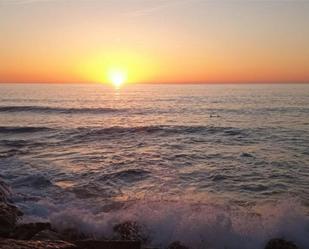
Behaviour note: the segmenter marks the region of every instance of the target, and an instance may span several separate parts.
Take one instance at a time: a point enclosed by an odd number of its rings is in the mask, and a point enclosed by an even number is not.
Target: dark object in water
[[[283,239],[281,239],[275,238],[277,239],[272,239],[266,244],[265,249],[298,249],[298,248],[293,242],[287,241]]]
[[[210,114],[209,117],[212,118],[217,118],[221,116],[217,114],[216,114]]]
[[[243,152],[241,155],[241,157],[246,157],[251,158],[255,157],[253,155],[249,153]]]
[[[74,242],[79,249],[140,249],[141,247],[141,242],[137,241],[101,241],[89,240],[86,240],[82,241],[78,241]]]
[[[168,249],[189,249],[189,248],[181,244],[179,241],[174,241],[176,242],[172,242],[167,248]]]

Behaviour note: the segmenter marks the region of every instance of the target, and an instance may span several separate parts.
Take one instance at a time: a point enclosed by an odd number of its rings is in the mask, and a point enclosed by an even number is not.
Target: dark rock
[[[8,196],[9,198],[10,192],[9,187],[2,181],[0,179],[0,202],[7,202]]]
[[[74,245],[70,243],[62,241],[26,241],[20,240],[4,239],[0,239],[0,248],[3,249],[76,249],[78,248]]]
[[[21,216],[22,215],[21,211],[16,207],[10,204],[4,202],[0,202],[0,236],[7,236],[15,229],[16,223],[20,215]]]
[[[100,241],[86,240],[84,241],[76,241],[75,243],[79,249],[140,249],[141,247],[141,242],[137,241]]]
[[[31,239],[34,240],[51,240],[53,241],[58,240],[62,240],[65,238],[62,235],[54,231],[50,230],[44,230],[42,231],[41,231],[34,235]]]
[[[168,249],[189,249],[189,248],[181,244],[179,241],[174,241],[176,242],[172,242],[167,248]]]
[[[85,234],[76,229],[72,228],[70,228],[60,231],[56,231],[60,233],[61,233],[62,236],[64,240],[73,241],[75,241],[89,239]]]
[[[8,202],[9,197],[10,195],[10,191],[8,186],[0,179],[0,236],[4,237],[9,235],[14,229],[16,225],[16,223],[19,217],[23,215],[21,211],[16,207]]]
[[[18,225],[11,234],[11,236],[10,237],[15,239],[22,240],[29,240],[38,233],[44,230],[49,229],[50,231],[51,227],[50,223],[46,223],[38,222],[39,223],[34,223],[22,224]]]
[[[146,243],[148,240],[147,235],[146,237],[143,233],[142,235],[142,230],[138,223],[136,222],[128,221],[117,225],[113,227],[114,232],[118,234],[121,240],[138,241],[142,241],[140,242]]]
[[[287,241],[283,239],[272,239],[266,244],[265,249],[298,249],[298,248],[293,242]]]

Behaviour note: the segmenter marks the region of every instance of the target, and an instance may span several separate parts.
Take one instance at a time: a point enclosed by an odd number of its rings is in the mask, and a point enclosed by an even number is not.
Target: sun
[[[120,88],[125,82],[127,78],[126,72],[122,70],[111,70],[108,75],[109,80],[111,83],[115,88]]]

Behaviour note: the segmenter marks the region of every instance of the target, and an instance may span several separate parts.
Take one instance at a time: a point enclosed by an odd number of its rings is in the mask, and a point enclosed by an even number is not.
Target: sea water
[[[99,84],[1,84],[0,89],[0,175],[11,187],[13,201],[24,211],[24,221],[47,220],[59,229],[74,228],[96,238],[111,237],[114,224],[126,221],[138,221],[152,246],[163,247],[176,240],[194,248],[237,249],[261,249],[270,238],[281,237],[294,241],[304,248],[309,248],[309,221],[308,216],[309,194],[309,85],[137,85],[128,85],[118,90]]]

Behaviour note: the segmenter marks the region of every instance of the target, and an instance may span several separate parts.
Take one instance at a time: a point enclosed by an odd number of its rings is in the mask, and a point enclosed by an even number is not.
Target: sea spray
[[[165,247],[173,241],[180,241],[184,244],[192,248],[203,249],[206,244],[209,248],[220,249],[261,249],[270,238],[281,237],[295,242],[300,246],[307,249],[309,245],[309,219],[305,214],[300,204],[294,200],[287,200],[282,202],[261,204],[249,207],[232,206],[228,204],[200,203],[192,203],[184,201],[149,201],[143,200],[126,206],[121,209],[112,211],[105,213],[92,213],[88,210],[82,210],[71,208],[52,213],[50,219],[54,227],[60,230],[71,229],[76,229],[82,233],[98,239],[103,238],[113,238],[113,227],[124,222],[133,221],[138,223],[143,230],[142,233],[149,238],[149,245],[161,248]]]

